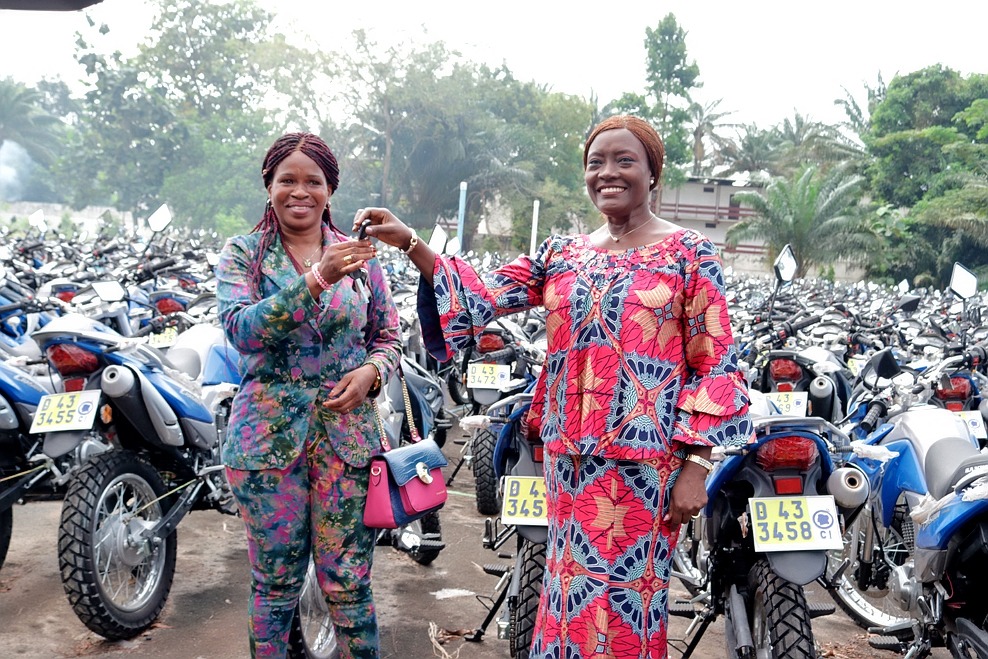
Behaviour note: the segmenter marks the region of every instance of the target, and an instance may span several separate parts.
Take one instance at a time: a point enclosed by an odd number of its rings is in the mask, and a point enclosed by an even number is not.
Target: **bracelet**
[[[376,379],[373,384],[368,393],[371,395],[375,395],[380,392],[382,385],[381,369],[377,364],[371,361],[366,361],[361,365],[370,365],[374,367],[377,373]]]
[[[409,245],[408,249],[401,250],[406,254],[410,254],[414,250],[418,243],[419,239],[416,233],[413,228],[412,232],[412,236]]]
[[[330,285],[321,274],[318,269],[318,264],[312,264],[311,271],[318,285],[324,290],[328,290],[332,287]]]
[[[705,469],[708,473],[712,472],[714,468],[714,464],[710,461],[700,456],[693,453],[687,453],[685,460],[695,463]]]

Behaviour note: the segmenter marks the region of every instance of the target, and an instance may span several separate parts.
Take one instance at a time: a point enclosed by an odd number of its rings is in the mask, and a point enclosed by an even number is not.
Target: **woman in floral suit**
[[[376,534],[362,523],[370,457],[382,450],[371,397],[397,366],[401,350],[398,314],[371,241],[350,240],[331,223],[329,199],[340,183],[337,161],[323,140],[310,133],[288,133],[275,142],[264,160],[262,175],[269,197],[263,218],[251,234],[230,238],[223,250],[217,270],[220,317],[230,342],[243,354],[246,373],[234,401],[222,456],[246,526],[253,581],[249,625],[252,657],[284,657],[301,587],[311,554],[320,586],[326,596],[344,658],[367,659],[379,656],[377,624],[371,589],[370,572]],[[363,269],[366,283],[353,275]]]
[[[362,209],[354,220],[373,219],[368,234],[404,250],[423,275],[419,290],[419,311],[430,352],[446,360],[496,317],[541,305],[546,309],[547,359],[536,386],[529,422],[540,427],[545,447],[549,530],[545,574],[531,657],[541,659],[665,659],[670,559],[682,524],[706,505],[705,483],[712,446],[745,443],[752,435],[746,387],[737,366],[720,262],[713,244],[702,235],[658,218],[650,209],[650,195],[661,179],[664,152],[661,140],[648,123],[634,116],[608,117],[591,132],[584,149],[585,181],[590,198],[605,223],[590,235],[550,236],[532,256],[524,256],[483,276],[457,257],[437,256],[387,209]]]

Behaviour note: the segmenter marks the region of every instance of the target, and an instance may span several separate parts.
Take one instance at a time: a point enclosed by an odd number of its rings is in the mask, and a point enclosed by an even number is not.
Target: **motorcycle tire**
[[[13,519],[12,507],[9,507],[0,512],[0,569],[3,566],[9,547],[12,535]]]
[[[483,515],[497,515],[501,509],[501,499],[498,486],[498,481],[494,469],[494,449],[497,437],[493,431],[485,428],[477,431],[472,440],[472,465],[475,481],[476,503],[478,512]]]
[[[452,366],[448,371],[445,379],[449,396],[452,401],[458,405],[465,405],[471,402],[469,390],[466,385],[466,373],[465,364],[462,368],[457,365]]]
[[[865,629],[873,627],[887,628],[891,627],[904,628],[903,636],[911,636],[910,618],[903,616],[904,612],[889,591],[888,584],[891,570],[905,563],[911,555],[913,543],[912,521],[908,516],[905,505],[900,502],[894,514],[891,527],[887,529],[878,528],[873,531],[874,557],[867,587],[860,588],[862,542],[866,534],[863,525],[875,523],[870,515],[859,515],[847,529],[843,537],[843,548],[828,555],[827,578],[832,581],[845,560],[849,561],[847,568],[829,591],[836,604],[858,625]]]
[[[325,597],[320,588],[316,576],[314,562],[310,559],[303,585],[293,619],[289,640],[288,659],[339,659],[338,641]]]
[[[177,548],[177,534],[172,532],[157,545],[148,540],[136,547],[128,544],[141,529],[154,524],[167,512],[167,500],[157,500],[165,494],[166,488],[159,474],[151,464],[130,451],[113,450],[93,457],[79,469],[69,485],[63,504],[58,533],[58,559],[62,583],[72,609],[87,628],[107,639],[118,640],[133,638],[151,626],[162,611],[174,579]]]
[[[522,554],[519,594],[516,605],[510,610],[510,634],[509,638],[511,659],[529,659],[534,633],[536,618],[542,589],[543,577],[545,571],[546,547],[545,543],[536,543],[523,539],[519,550]]]
[[[427,535],[437,535],[441,538],[441,523],[438,510],[426,514],[418,520],[410,523],[407,527],[411,533],[421,538]],[[416,546],[408,550],[408,553],[414,561],[421,565],[430,565],[439,555],[440,549],[429,547]],[[398,529],[396,533],[401,533],[403,529]]]
[[[750,597],[751,630],[755,648],[755,656],[771,659],[816,659],[817,656],[808,607],[802,587],[791,583],[776,574],[765,560],[760,560],[751,569],[748,580]]]

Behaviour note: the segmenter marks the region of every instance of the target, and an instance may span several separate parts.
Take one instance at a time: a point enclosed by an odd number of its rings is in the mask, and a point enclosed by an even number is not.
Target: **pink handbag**
[[[363,518],[364,524],[370,528],[394,529],[416,520],[428,513],[440,509],[445,503],[448,496],[442,471],[447,461],[440,448],[432,438],[421,440],[410,413],[411,407],[403,376],[402,386],[412,439],[411,443],[392,449],[383,428],[379,412],[377,420],[384,452],[371,460],[369,483]]]

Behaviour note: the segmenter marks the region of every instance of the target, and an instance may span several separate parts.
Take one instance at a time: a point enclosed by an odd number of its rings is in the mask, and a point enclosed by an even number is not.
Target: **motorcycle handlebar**
[[[29,243],[17,247],[17,251],[23,254],[34,250],[44,246],[44,241],[36,241]]]
[[[473,362],[484,361],[506,362],[515,361],[516,353],[514,347],[509,346],[502,349],[480,354],[470,360]]]
[[[818,315],[814,315],[791,324],[791,332],[795,332],[815,324],[819,322],[822,317]]]
[[[137,281],[145,281],[155,276],[155,274],[165,269],[176,265],[177,261],[174,257],[170,257],[158,262],[139,266],[137,276]]]
[[[865,432],[870,433],[874,430],[880,417],[886,412],[886,406],[881,401],[875,400],[869,403],[868,410],[865,416],[860,423],[860,427],[865,430]]]

